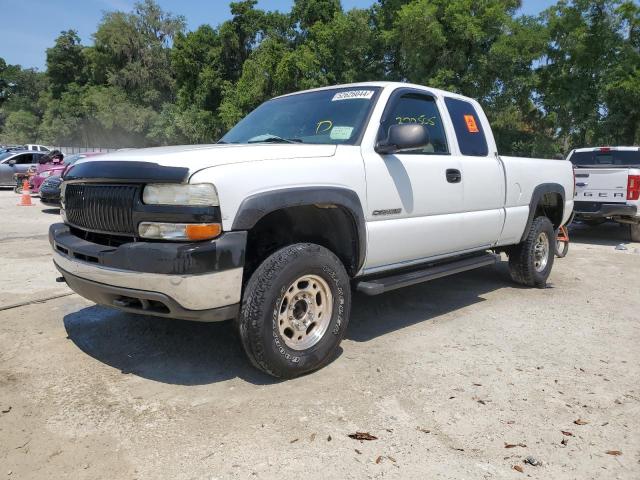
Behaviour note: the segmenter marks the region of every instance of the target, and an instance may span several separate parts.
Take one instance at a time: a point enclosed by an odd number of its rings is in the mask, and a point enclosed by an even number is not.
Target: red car
[[[39,193],[39,190],[43,182],[48,178],[52,176],[61,176],[69,166],[82,159],[102,154],[102,152],[86,152],[84,153],[74,154],[64,158],[63,162],[55,162],[43,164],[39,164],[36,168],[36,174],[30,178],[30,186],[32,193]]]

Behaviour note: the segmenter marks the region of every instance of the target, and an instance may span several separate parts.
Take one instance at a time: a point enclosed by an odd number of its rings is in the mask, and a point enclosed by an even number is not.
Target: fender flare
[[[347,188],[333,187],[294,187],[262,192],[245,198],[240,205],[232,225],[232,230],[250,230],[265,216],[280,209],[300,206],[319,205],[334,205],[346,211],[351,218],[357,237],[358,256],[356,272],[360,270],[364,264],[367,246],[366,223],[364,213],[361,202],[356,192]]]
[[[520,241],[524,241],[527,236],[534,219],[536,208],[545,194],[552,193],[561,195],[561,207],[562,211],[561,216],[561,220],[564,216],[565,200],[566,199],[565,190],[563,186],[557,183],[545,183],[537,186],[533,191],[529,207],[529,214],[525,229]]]

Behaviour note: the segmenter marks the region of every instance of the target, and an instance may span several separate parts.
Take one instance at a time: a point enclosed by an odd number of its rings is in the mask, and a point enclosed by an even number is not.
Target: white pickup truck
[[[353,289],[372,295],[497,262],[499,252],[507,252],[513,280],[532,287],[544,287],[554,261],[555,230],[571,218],[575,185],[569,161],[499,157],[488,120],[476,100],[418,85],[376,82],[330,87],[283,96],[265,102],[230,130],[217,145],[166,147],[114,153],[76,163],[66,175],[62,188],[62,223],[51,225],[50,237],[55,263],[70,288],[92,301],[131,312],[200,321],[235,320],[246,353],[255,366],[276,377],[289,378],[321,368],[332,359],[348,325]]]
[[[585,148],[572,151],[568,158],[574,166],[576,179],[575,208],[576,218],[589,224],[594,225],[609,220],[630,225],[631,241],[640,242],[640,147],[600,147],[598,148]]]

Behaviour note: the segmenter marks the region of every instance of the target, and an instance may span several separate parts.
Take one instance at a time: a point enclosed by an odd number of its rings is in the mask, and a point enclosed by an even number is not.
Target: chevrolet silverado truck
[[[554,262],[555,231],[573,214],[574,183],[572,167],[569,161],[506,157],[500,156],[487,118],[477,101],[444,91],[411,84],[374,82],[324,88],[286,95],[265,102],[237,124],[215,145],[165,147],[113,153],[88,162],[79,161],[67,171],[62,188],[62,223],[52,225],[49,233],[56,267],[72,290],[97,303],[130,312],[197,321],[233,320],[247,356],[256,367],[276,377],[290,378],[318,369],[332,360],[347,328],[354,289],[369,296],[495,263],[501,252],[507,253],[512,280],[530,287],[544,287]]]
[[[596,225],[605,221],[610,220],[630,225],[631,241],[640,242],[640,147],[600,147],[598,148],[585,148],[572,151],[568,158],[574,166],[576,179],[575,202],[574,212],[577,219],[591,225]]]

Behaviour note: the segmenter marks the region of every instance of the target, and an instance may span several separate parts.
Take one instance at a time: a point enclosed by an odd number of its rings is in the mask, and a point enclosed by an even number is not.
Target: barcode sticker
[[[370,100],[373,96],[375,92],[371,90],[350,90],[352,91],[347,91],[336,93],[332,99],[332,101],[337,101],[357,99],[365,99]]]

